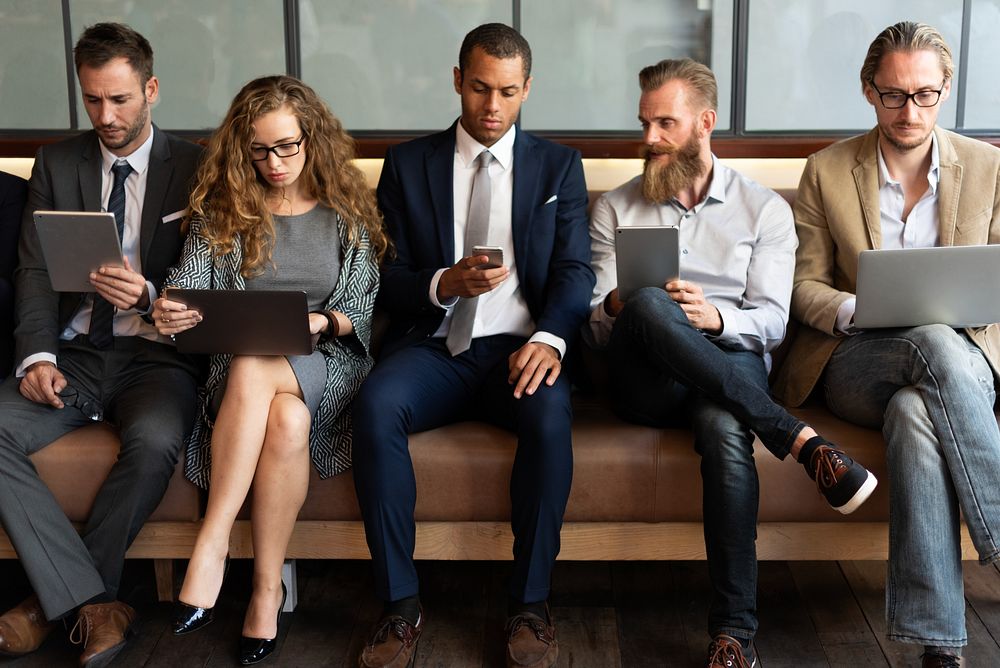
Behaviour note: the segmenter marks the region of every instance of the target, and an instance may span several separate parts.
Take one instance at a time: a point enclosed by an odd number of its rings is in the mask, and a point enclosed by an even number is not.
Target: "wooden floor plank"
[[[850,592],[850,586],[836,562],[787,562],[800,596],[805,603],[814,627],[830,666],[848,668],[867,666],[887,665],[888,661],[874,637],[866,619],[853,597],[844,593]]]
[[[673,588],[669,569],[663,568],[664,564],[645,562],[616,562],[612,566],[614,601],[616,611],[618,639],[622,665],[631,668],[651,668],[656,666],[673,665],[672,661],[678,658],[687,659],[687,650],[684,631],[681,623],[683,611]]]
[[[885,595],[886,561],[843,561],[838,563],[872,631],[874,636],[890,666],[897,668],[909,667],[919,662],[920,648],[889,641],[886,636],[885,607]]]
[[[581,607],[559,607],[552,609],[552,615],[557,628],[560,650],[557,664],[558,668],[621,668],[621,653],[618,643],[617,627],[615,611],[613,607]]]
[[[967,561],[963,563],[963,571],[966,597],[974,612],[983,624],[994,641],[1000,641],[1000,571],[995,564],[983,566],[975,562]]]
[[[767,668],[795,667],[800,668],[828,666],[823,647],[808,613],[808,607],[799,594],[787,563],[763,561],[758,566],[758,608],[759,628],[755,643],[761,664]]]
[[[683,632],[684,644],[686,655],[679,652],[672,659],[677,665],[704,666],[707,656],[707,650],[711,640],[708,629],[708,619],[712,596],[712,590],[707,561],[685,561],[669,563],[670,580],[680,615],[680,627]]]
[[[488,592],[492,569],[488,562],[454,562],[442,569],[439,562],[419,562],[418,570],[420,578],[421,601],[428,616],[419,643],[414,665],[418,668],[440,666],[478,666],[483,663],[484,647],[484,627],[487,615]]]

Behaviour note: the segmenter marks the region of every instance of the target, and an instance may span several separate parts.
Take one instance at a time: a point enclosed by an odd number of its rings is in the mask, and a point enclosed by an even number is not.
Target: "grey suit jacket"
[[[791,309],[793,317],[803,323],[775,382],[774,393],[788,405],[797,406],[808,397],[837,346],[844,339],[833,330],[839,305],[855,293],[859,252],[882,246],[876,145],[878,129],[861,136],[839,142],[811,156],[804,169],[793,210],[799,239]],[[938,202],[941,246],[1000,244],[1000,150],[978,140],[935,127],[940,159]],[[1000,324],[966,329],[1000,378]]]
[[[101,153],[96,132],[88,131],[76,137],[40,148],[36,155],[29,184],[28,200],[24,210],[19,246],[19,263],[15,275],[16,305],[15,364],[33,354],[44,352],[57,354],[60,334],[86,297],[86,293],[61,293],[53,291],[32,219],[35,210],[101,211]],[[156,286],[161,285],[170,266],[175,263],[183,245],[179,219],[164,223],[163,217],[186,208],[188,201],[189,187],[201,153],[199,146],[164,133],[154,126],[153,142],[148,169],[147,182],[141,217],[140,254],[144,276]]]

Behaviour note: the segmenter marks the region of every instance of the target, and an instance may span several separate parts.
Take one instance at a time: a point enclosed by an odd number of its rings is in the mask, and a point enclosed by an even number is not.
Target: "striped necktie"
[[[113,323],[115,308],[112,304],[95,292],[90,324],[89,339],[93,346],[100,349],[107,349],[113,343]],[[115,164],[112,168],[114,179],[113,186],[106,210],[114,215],[120,242],[123,237],[125,213],[125,181],[133,170],[127,162],[122,161]]]

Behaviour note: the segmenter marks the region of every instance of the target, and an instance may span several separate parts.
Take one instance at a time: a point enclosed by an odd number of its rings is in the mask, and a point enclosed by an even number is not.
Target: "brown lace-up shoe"
[[[364,668],[406,668],[412,664],[423,623],[422,609],[414,626],[401,616],[396,615],[385,617],[377,622],[359,658],[359,667]]]
[[[84,668],[102,668],[108,665],[125,646],[126,639],[136,618],[135,610],[123,602],[115,602],[86,605],[79,610],[77,621],[70,633],[71,642],[85,646],[80,657],[80,665]]]
[[[32,595],[17,606],[0,616],[0,655],[12,657],[19,656],[32,652],[39,648],[55,625],[46,619],[36,595]]]
[[[949,654],[944,654],[933,652],[926,652],[921,657],[921,668],[961,668],[962,664],[961,657]]]
[[[506,656],[506,668],[547,668],[555,665],[558,655],[558,642],[556,638],[555,628],[536,615],[529,613],[522,613],[509,618],[506,624],[507,647]]]
[[[754,668],[756,664],[756,657],[752,648],[744,650],[739,641],[729,635],[721,634],[713,639],[708,649],[708,657],[707,664],[708,668]]]

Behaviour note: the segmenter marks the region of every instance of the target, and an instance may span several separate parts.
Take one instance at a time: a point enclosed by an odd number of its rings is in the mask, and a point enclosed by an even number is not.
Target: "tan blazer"
[[[802,324],[775,381],[774,392],[788,406],[799,406],[810,394],[842,337],[834,333],[837,310],[844,301],[855,294],[859,252],[882,247],[879,199],[879,171],[876,149],[878,134],[877,128],[867,134],[839,142],[809,157],[803,173],[793,209],[799,242],[791,307],[791,316]],[[939,193],[940,245],[976,245],[1000,243],[1000,148],[935,127],[940,159]],[[1000,380],[1000,324],[966,330],[988,359],[996,376]]]

